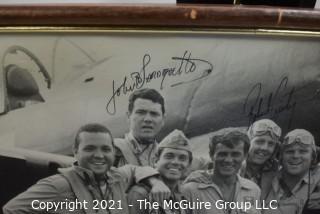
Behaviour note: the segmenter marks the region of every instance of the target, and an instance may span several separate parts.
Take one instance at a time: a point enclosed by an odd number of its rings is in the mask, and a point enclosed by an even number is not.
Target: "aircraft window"
[[[35,80],[28,70],[21,68],[16,65],[11,64],[5,67],[7,86],[7,92],[9,105],[9,109],[12,110],[24,107],[30,104],[36,104],[34,103],[45,102],[39,91],[39,88]]]
[[[45,100],[41,94],[40,89],[38,84],[39,78],[35,79],[33,69],[28,69],[18,65],[14,62],[9,63],[9,65],[6,65],[5,61],[10,59],[6,56],[10,54],[11,56],[19,51],[26,55],[30,65],[30,59],[36,67],[40,69],[39,71],[42,78],[42,82],[46,83],[48,90],[51,84],[51,79],[47,71],[43,65],[40,61],[35,55],[25,48],[20,46],[12,46],[7,49],[4,54],[2,60],[2,65],[4,72],[4,76],[7,95],[7,106],[9,111],[25,107],[34,104],[38,103],[45,102]]]

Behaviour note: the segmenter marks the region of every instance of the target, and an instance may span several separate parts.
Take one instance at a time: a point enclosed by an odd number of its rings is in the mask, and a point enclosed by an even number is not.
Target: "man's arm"
[[[207,170],[212,163],[211,161],[202,157],[194,157],[192,161],[191,165],[188,169],[183,176],[182,180],[183,179],[184,179],[189,176],[192,172],[199,170]]]
[[[166,199],[170,197],[171,193],[170,189],[158,178],[159,174],[156,170],[151,167],[145,166],[143,167],[130,165],[126,165],[117,169],[118,171],[127,182],[127,189],[133,185],[134,184],[139,183],[143,183],[147,185],[151,188],[150,195],[154,201],[161,203]]]
[[[198,187],[197,189],[198,184],[194,182],[189,182],[182,185],[181,190],[182,193],[186,198],[189,202],[195,202],[198,200],[205,202],[203,201],[207,201],[202,198],[200,193],[199,192]],[[190,209],[192,210],[188,210],[188,214],[205,214],[207,213],[205,209]]]
[[[142,202],[139,202],[139,200],[145,201],[143,200],[145,200],[149,201],[148,192],[148,187],[144,185],[134,185],[130,190],[127,196],[129,207],[129,213],[132,214],[149,214],[147,207],[145,207],[146,204]]]
[[[258,186],[254,184],[255,186],[252,191],[254,191],[254,193],[253,194],[255,198],[254,199],[255,202],[259,204],[259,207],[261,207],[261,190]],[[247,211],[248,213],[249,214],[261,214],[261,210],[260,209],[256,209],[256,205],[255,205],[251,207],[252,208]]]
[[[114,167],[121,167],[127,164],[128,164],[128,163],[125,158],[121,150],[116,146],[115,147],[115,160],[113,164]]]
[[[58,187],[53,184],[59,182],[63,182],[67,183],[63,177],[59,175],[55,175],[41,180],[37,183],[25,191],[9,201],[3,208],[3,214],[15,214],[38,213],[50,213],[50,211],[46,212],[39,208],[39,202],[51,202],[58,201],[60,193],[59,192]]]
[[[149,178],[154,176],[158,176],[159,175],[158,171],[151,167],[147,166],[142,167],[133,165],[126,165],[116,168],[112,168],[115,172],[121,176],[121,178],[125,180],[127,184],[127,188],[131,187],[133,185],[141,182],[144,181]]]
[[[313,188],[310,192],[311,192],[309,198],[309,202],[307,206],[308,209],[313,210],[320,210],[320,166],[318,165],[311,175],[316,182],[317,182]]]

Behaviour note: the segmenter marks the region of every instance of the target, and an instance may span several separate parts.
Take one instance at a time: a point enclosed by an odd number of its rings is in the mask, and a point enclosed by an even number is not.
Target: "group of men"
[[[7,203],[3,208],[4,214],[19,213],[121,213],[140,214],[159,213],[200,214],[273,213],[310,213],[320,209],[320,168],[317,162],[315,140],[311,133],[302,129],[298,129],[288,132],[281,141],[281,128],[275,123],[268,119],[259,120],[253,123],[246,132],[240,128],[225,128],[212,133],[209,144],[210,168],[204,160],[193,156],[189,141],[182,131],[174,130],[160,142],[155,141],[157,136],[164,124],[165,108],[163,97],[154,89],[141,89],[132,93],[129,98],[128,113],[130,131],[121,139],[113,139],[111,132],[104,126],[100,124],[87,124],[80,128],[76,135],[73,150],[76,161],[73,167],[66,169],[61,169],[59,174],[43,179]],[[75,208],[74,201],[80,202]]]

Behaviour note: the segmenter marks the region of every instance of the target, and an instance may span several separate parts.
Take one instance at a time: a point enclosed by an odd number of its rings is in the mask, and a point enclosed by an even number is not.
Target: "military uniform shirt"
[[[192,210],[192,214],[237,214],[246,213],[241,210],[233,209],[219,209],[220,206],[216,206],[216,202],[219,200],[224,200],[223,195],[220,190],[218,186],[212,181],[213,171],[197,171],[192,173],[187,179],[183,186],[183,190],[187,197],[190,201],[194,201],[211,202],[211,209],[198,209]],[[251,214],[256,213],[260,213],[260,211],[255,209],[255,203],[260,201],[260,188],[253,182],[247,179],[241,177],[237,174],[237,179],[235,192],[233,202],[249,202],[252,204],[252,208],[246,212]]]
[[[131,152],[126,152],[126,154],[123,154],[121,150],[117,147],[116,155],[116,166],[118,167],[122,166],[126,164],[132,164],[142,166],[149,166],[154,167],[155,161],[155,155],[157,148],[157,142],[155,141],[147,146],[146,148],[142,149],[140,145],[136,139],[135,139],[131,133],[127,133],[129,134],[126,134],[124,139],[115,139],[115,145],[117,146],[117,141],[123,141],[123,142]],[[126,159],[127,154],[128,156],[129,154],[131,159],[135,159],[137,163],[133,163],[129,161],[131,160]]]
[[[274,178],[272,182],[272,186],[268,194],[266,199],[266,203],[268,203],[272,200],[276,200],[278,209],[274,210],[264,210],[263,213],[266,214],[288,214],[286,213],[295,214],[301,214],[308,197],[308,185],[310,184],[310,199],[307,207],[310,209],[320,209],[320,165],[311,171],[310,176],[310,183],[309,182],[309,177],[308,173],[300,180],[292,190],[289,190],[284,187],[286,186],[281,180],[281,171],[278,176]]]

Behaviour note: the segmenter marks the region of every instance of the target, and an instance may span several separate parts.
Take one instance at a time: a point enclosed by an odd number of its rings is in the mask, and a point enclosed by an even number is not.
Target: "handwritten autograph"
[[[199,75],[192,79],[187,81],[179,81],[169,86],[174,87],[180,85],[185,84],[196,81],[202,79],[206,77],[211,73],[213,69],[213,65],[208,61],[201,59],[191,57],[191,51],[185,51],[182,57],[172,57],[171,59],[177,62],[178,66],[165,68],[162,68],[158,70],[149,71],[148,68],[151,63],[151,55],[147,54],[144,55],[142,61],[142,69],[138,72],[132,72],[129,76],[125,76],[119,86],[113,79],[112,86],[112,96],[108,99],[106,107],[107,112],[113,116],[116,112],[116,99],[121,96],[140,88],[152,82],[152,80],[161,79],[160,88],[161,91],[164,88],[165,80],[170,77],[186,75],[193,73],[199,73]],[[209,68],[203,70],[198,68],[199,65],[205,65]]]
[[[245,100],[243,107],[243,111],[249,118],[249,125],[255,121],[262,116],[269,115],[269,117],[274,119],[278,117],[280,113],[284,112],[286,111],[290,113],[288,128],[291,126],[294,115],[297,102],[293,99],[294,95],[298,90],[294,87],[288,88],[288,77],[284,77],[280,82],[276,90],[270,93],[263,97],[261,96],[263,87],[262,83],[258,83],[254,85],[248,94]]]

